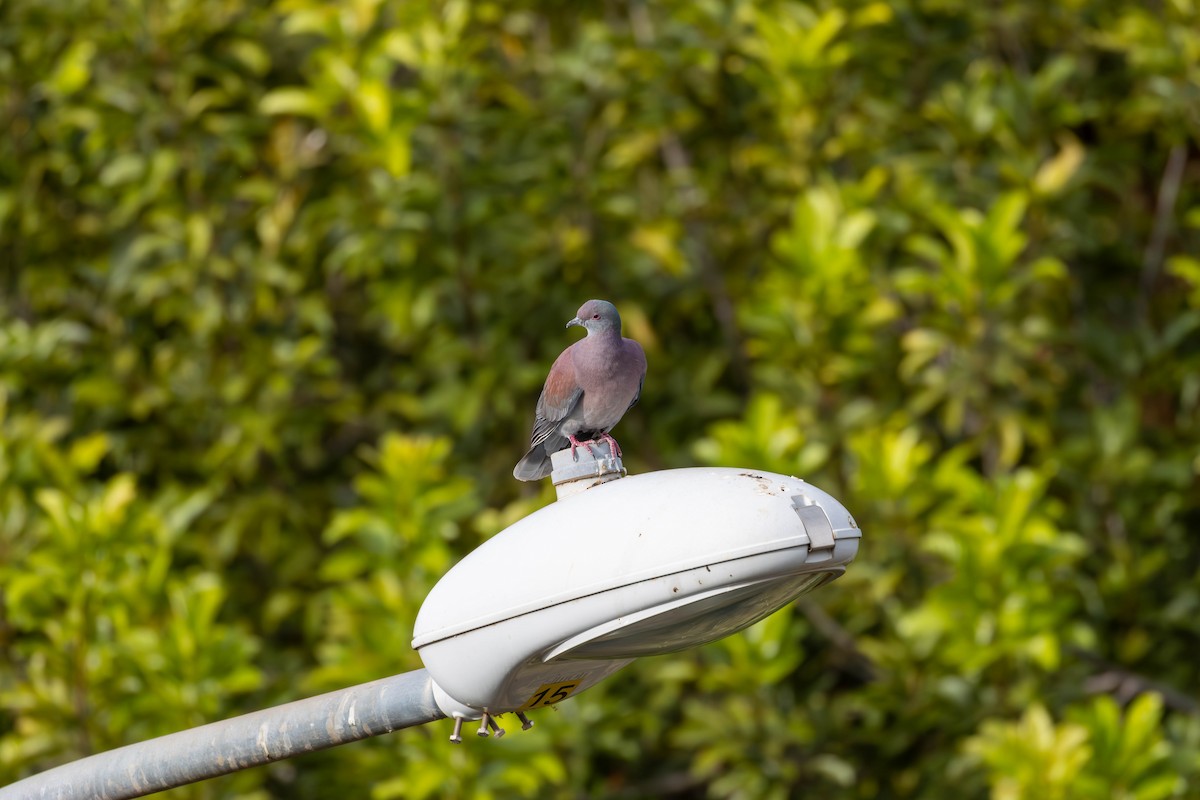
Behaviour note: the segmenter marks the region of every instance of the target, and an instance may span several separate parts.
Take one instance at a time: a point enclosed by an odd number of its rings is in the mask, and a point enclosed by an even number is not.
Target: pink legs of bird
[[[576,449],[580,447],[584,447],[588,449],[589,453],[591,452],[589,444],[593,444],[594,440],[588,440],[585,442],[581,442],[573,435],[568,435],[568,438],[571,445],[572,458],[577,461],[578,459],[576,452]]]
[[[571,445],[572,458],[577,461],[576,448],[585,447],[591,452],[590,446],[597,443],[595,438],[580,442],[574,435],[567,435]],[[611,454],[615,457],[619,457],[623,455],[620,447],[614,438],[606,432],[602,432],[598,438],[599,440],[607,442],[610,446]]]
[[[619,457],[623,455],[620,447],[614,438],[607,432],[603,432],[600,436],[600,439],[609,443],[611,452],[614,457]]]

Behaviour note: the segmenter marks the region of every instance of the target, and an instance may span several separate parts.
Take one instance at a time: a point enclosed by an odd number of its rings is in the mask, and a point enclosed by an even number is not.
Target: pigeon
[[[530,449],[514,468],[514,478],[525,481],[541,480],[552,472],[551,454],[570,446],[574,458],[576,449],[600,440],[607,441],[614,455],[621,456],[621,450],[609,432],[639,399],[644,381],[647,365],[643,349],[636,341],[621,336],[621,320],[615,305],[604,300],[590,300],[581,306],[576,316],[565,327],[583,326],[588,336],[565,349],[553,363],[537,404]]]

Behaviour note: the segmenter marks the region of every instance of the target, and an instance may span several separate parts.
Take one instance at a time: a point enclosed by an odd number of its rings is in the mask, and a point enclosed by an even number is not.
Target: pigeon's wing
[[[644,373],[641,379],[640,379],[637,391],[633,398],[626,409],[626,412],[633,407],[639,401],[642,390],[644,383]]]
[[[640,363],[640,374],[637,391],[628,406],[625,410],[627,411],[637,404],[641,395],[647,369],[647,364],[642,347],[635,341],[627,338],[625,341],[627,347],[635,354]]]
[[[575,376],[572,354],[572,348],[567,348],[556,360],[551,368],[537,405],[531,445],[535,447],[557,433],[561,422],[573,412],[583,396],[583,389],[579,386]]]

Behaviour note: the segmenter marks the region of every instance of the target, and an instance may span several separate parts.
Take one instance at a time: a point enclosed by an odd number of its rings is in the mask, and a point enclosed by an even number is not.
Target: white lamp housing
[[[466,720],[549,705],[585,690],[638,657],[673,652],[719,639],[749,626],[802,595],[840,576],[857,552],[861,532],[844,506],[830,495],[799,479],[772,473],[725,468],[689,468],[642,474],[598,485],[539,510],[491,538],[451,569],[433,588],[419,611],[412,640],[433,680],[438,704],[446,715]]]

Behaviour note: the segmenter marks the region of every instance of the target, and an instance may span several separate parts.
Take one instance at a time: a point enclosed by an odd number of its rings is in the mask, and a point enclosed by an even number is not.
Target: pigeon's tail
[[[513,472],[515,478],[524,481],[536,481],[548,476],[552,471],[552,466],[550,454],[546,450],[544,442],[533,446],[517,464]]]

